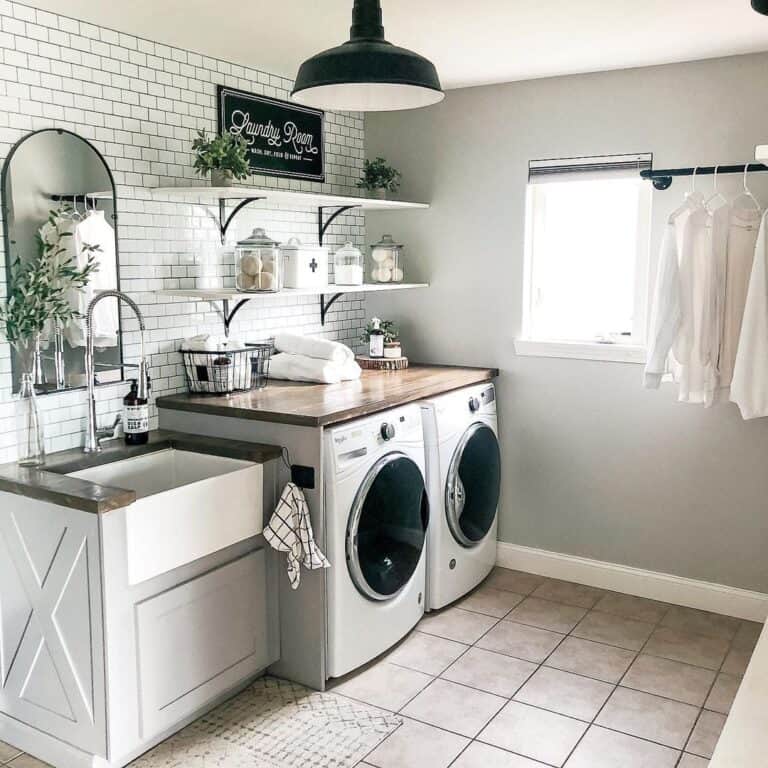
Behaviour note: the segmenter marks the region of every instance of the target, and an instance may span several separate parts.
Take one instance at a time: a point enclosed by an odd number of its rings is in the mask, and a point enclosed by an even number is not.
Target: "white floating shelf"
[[[298,289],[284,289],[278,292],[241,292],[231,289],[172,289],[158,290],[157,294],[171,297],[193,299],[201,301],[222,302],[221,314],[224,321],[225,332],[228,336],[231,321],[243,302],[263,298],[282,298],[304,296],[320,296],[321,325],[324,325],[327,313],[330,307],[341,294],[384,292],[430,287],[428,283],[387,283],[385,284],[365,284],[356,286],[340,285],[329,285],[316,288]],[[330,294],[331,298],[326,301],[326,296]],[[236,305],[230,309],[230,302]]]
[[[208,301],[238,301],[244,299],[275,298],[283,298],[295,296],[316,296],[330,294],[364,293],[424,288],[430,287],[427,283],[388,283],[384,284],[367,284],[355,286],[341,285],[329,285],[317,288],[297,289],[286,288],[281,291],[272,293],[264,292],[242,292],[231,289],[169,289],[156,291],[161,295],[180,298],[189,298]]]
[[[366,210],[394,211],[401,210],[427,209],[430,205],[423,203],[349,196],[343,196],[246,186],[214,187],[197,185],[192,186],[158,187],[149,189],[155,196],[166,196],[172,199],[204,199],[216,202],[223,199],[250,199],[259,198],[271,203],[301,207],[340,207],[354,206]]]

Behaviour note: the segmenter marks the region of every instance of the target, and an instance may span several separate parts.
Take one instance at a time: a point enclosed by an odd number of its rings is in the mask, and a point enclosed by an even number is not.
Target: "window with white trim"
[[[534,341],[641,346],[645,343],[650,226],[651,185],[640,177],[639,171],[652,167],[650,154],[535,161],[530,163],[527,206],[523,333],[525,340]]]

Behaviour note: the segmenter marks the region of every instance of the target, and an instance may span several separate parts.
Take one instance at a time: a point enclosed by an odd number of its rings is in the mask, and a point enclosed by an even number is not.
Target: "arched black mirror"
[[[23,137],[10,151],[2,172],[2,196],[7,284],[6,314],[16,302],[17,312],[11,318],[16,339],[11,338],[13,389],[16,393],[23,373],[30,373],[39,394],[85,387],[85,307],[100,290],[119,289],[119,271],[115,185],[112,174],[100,152],[79,135],[62,129],[43,129]],[[120,316],[116,299],[106,299],[98,305],[93,321],[97,383],[107,383],[123,380]],[[30,308],[35,301],[34,318],[25,317],[18,307],[23,302]],[[38,276],[49,273],[49,295]],[[40,332],[32,332],[43,316],[49,317]],[[7,331],[7,317],[1,330]]]

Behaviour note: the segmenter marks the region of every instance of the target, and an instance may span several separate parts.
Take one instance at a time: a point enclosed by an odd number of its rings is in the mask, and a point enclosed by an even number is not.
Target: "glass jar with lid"
[[[350,242],[347,242],[340,248],[336,252],[334,256],[334,270],[335,284],[340,285],[362,285],[364,280],[363,253]]]
[[[380,241],[371,246],[371,264],[370,277],[373,282],[378,283],[402,282],[404,278],[403,259],[402,254],[403,246],[394,242],[392,235],[384,234]]]
[[[239,291],[248,292],[277,292],[281,290],[283,281],[282,258],[278,243],[267,236],[263,228],[256,228],[250,236],[238,242],[235,249],[236,267],[236,286]]]

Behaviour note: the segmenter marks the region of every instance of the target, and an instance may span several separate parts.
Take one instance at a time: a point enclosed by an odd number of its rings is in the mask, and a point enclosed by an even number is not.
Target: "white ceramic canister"
[[[328,250],[324,247],[312,245],[304,245],[299,238],[293,237],[279,247],[283,256],[284,282],[284,288],[318,288],[326,286],[328,282]]]

